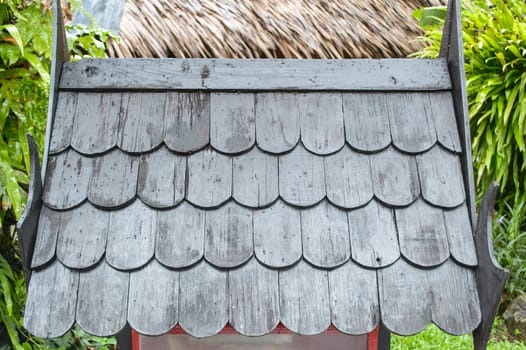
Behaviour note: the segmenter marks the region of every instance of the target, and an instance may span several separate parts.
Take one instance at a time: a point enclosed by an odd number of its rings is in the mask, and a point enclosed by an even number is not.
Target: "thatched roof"
[[[417,22],[411,15],[414,10],[421,7],[443,5],[447,0],[398,0],[394,1],[376,0],[256,0],[238,1],[216,0],[126,0],[119,32],[121,39],[120,44],[112,43],[109,52],[114,57],[171,57],[288,58],[316,58],[403,57],[416,50],[422,45],[414,40],[420,32]]]

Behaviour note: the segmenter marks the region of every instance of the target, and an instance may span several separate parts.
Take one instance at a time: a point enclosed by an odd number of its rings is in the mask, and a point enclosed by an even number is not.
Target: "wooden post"
[[[390,334],[391,334],[387,328],[381,324],[380,324],[379,328],[378,341],[378,350],[389,350],[390,348]]]
[[[117,345],[117,349],[120,350],[132,350],[132,333],[131,328],[129,324],[128,324],[117,334],[116,335]]]

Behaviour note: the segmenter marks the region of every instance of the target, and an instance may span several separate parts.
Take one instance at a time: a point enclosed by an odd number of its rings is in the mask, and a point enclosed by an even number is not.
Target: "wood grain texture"
[[[306,149],[316,154],[325,155],[332,153],[342,148],[345,143],[342,97],[341,93],[332,92],[330,93],[311,93],[298,94],[298,103],[300,116],[301,136],[302,142]]]
[[[205,207],[217,207],[229,199],[232,193],[232,159],[210,149],[206,149],[188,157],[187,162],[188,174],[188,178],[186,198],[192,203],[198,206]]]
[[[305,259],[314,265],[323,268],[331,268],[342,264],[350,258],[349,227],[346,212],[333,206],[326,201],[323,201],[312,208],[301,210],[301,219],[302,237],[303,255]]]
[[[372,268],[377,268],[390,265],[400,257],[400,251],[398,243],[398,237],[393,213],[392,209],[383,206],[374,200],[373,200],[364,207],[354,210],[348,212],[351,250],[352,259],[359,264]]]
[[[202,261],[190,269],[180,271],[179,323],[179,324],[186,332],[195,337],[200,338],[217,334],[225,325],[229,318],[228,272],[225,270],[218,270],[204,261]]]
[[[235,330],[244,335],[251,336],[258,336],[266,334],[272,331],[277,325],[279,321],[279,298],[278,271],[274,269],[270,269],[262,265],[255,259],[251,259],[248,263],[237,269],[229,271],[230,318],[230,323]]]
[[[378,285],[381,316],[382,323],[392,332],[402,335],[410,335],[415,334],[423,330],[432,320],[431,308],[430,289],[426,271],[408,264],[405,260],[401,259],[392,265],[378,270]]]
[[[277,268],[289,266],[298,261],[302,256],[301,228],[300,213],[298,209],[288,206],[281,201],[278,201],[270,207],[262,210],[256,210],[253,214],[254,242],[254,252],[258,260],[264,264],[271,267]]]
[[[125,270],[129,270],[138,268],[146,264],[154,256],[157,227],[157,211],[147,206],[137,199],[136,201],[125,208],[110,212],[108,235],[108,240],[106,250],[106,259],[108,263],[116,269]]]
[[[402,59],[304,60],[268,59],[264,60],[250,59],[166,59],[162,60],[146,59],[87,59],[77,62],[64,64],[60,89],[137,89],[212,90],[216,89],[227,90],[395,90],[442,90],[451,88],[447,65],[444,59]]]
[[[37,270],[33,271],[31,280],[28,287],[28,291],[24,314],[24,327],[36,336],[46,338],[52,338],[61,336],[65,333],[73,326],[75,319],[75,312],[77,301],[77,292],[79,284],[79,272],[66,268],[60,262],[56,261],[42,270]]]
[[[184,153],[193,152],[203,148],[209,144],[210,134],[210,94],[206,93],[190,92],[167,92],[166,102],[164,132],[164,140],[166,144],[171,150]]]
[[[469,219],[469,215],[466,204],[464,204],[452,210],[444,210],[444,219],[449,245],[450,254],[459,263],[470,266],[477,266],[477,258],[472,227]]]
[[[449,91],[437,92],[429,93],[431,111],[437,136],[437,139],[441,145],[454,152],[462,152],[459,135],[458,128],[456,121],[452,93]]]
[[[205,229],[205,250],[204,255],[206,260],[217,267],[228,268],[236,267],[247,261],[253,255],[253,238],[252,211],[231,202],[216,210],[206,212]]]
[[[249,207],[257,208],[266,206],[275,201],[279,196],[278,173],[278,158],[264,153],[256,148],[240,156],[233,158],[233,198],[239,203]]]
[[[93,167],[93,174],[89,185],[88,194],[88,198],[93,204],[104,207],[119,207],[128,203],[134,199],[136,195],[139,160],[138,156],[132,156],[117,149],[95,159]]]
[[[173,207],[184,199],[185,192],[186,170],[186,157],[180,156],[172,153],[166,147],[163,147],[153,152],[142,155],[140,159],[138,174],[137,194],[144,202],[153,207],[158,208],[162,208]]]
[[[331,319],[327,270],[314,268],[302,259],[299,263],[288,269],[279,271],[280,305],[280,317],[282,324],[292,331],[304,335],[312,335],[321,333],[330,325]]]
[[[386,148],[391,142],[391,136],[390,132],[386,98],[385,93],[381,92],[372,92],[368,93],[363,92],[343,93],[343,108],[346,139],[350,146],[365,152],[374,152]]]
[[[158,212],[158,221],[155,257],[163,264],[175,268],[187,267],[199,261],[204,256],[205,211],[194,207],[185,201],[175,208],[170,210]]]
[[[130,273],[130,283],[129,288],[128,321],[132,328],[142,334],[151,335],[159,335],[167,332],[173,328],[177,323],[178,317],[179,272],[165,268],[156,261],[153,260],[141,269]]]
[[[326,182],[326,187],[327,197],[331,203],[343,208],[355,208],[363,205],[373,198],[373,187],[372,183],[369,157],[370,156],[352,151],[349,147],[346,147],[334,154],[324,158],[324,163]]]
[[[287,152],[294,148],[300,139],[300,112],[298,104],[298,95],[295,93],[267,92],[269,93],[257,93],[255,113],[256,117],[256,138],[258,147],[265,151],[276,154]]]
[[[96,208],[89,203],[85,203],[79,207],[69,211],[63,212],[61,216],[57,244],[57,257],[66,266],[73,269],[82,269],[90,267],[100,261],[105,252],[108,229],[109,213],[100,209]]]
[[[279,185],[280,195],[283,200],[290,204],[300,206],[310,206],[320,201],[325,195],[325,179],[323,158],[309,152],[299,144],[292,152],[279,157],[279,171],[280,175]]]
[[[51,138],[49,146],[49,153],[52,154],[60,152],[66,149],[71,144],[75,113],[76,113],[78,93],[64,91],[58,94],[57,104],[53,120],[53,129],[51,133]]]
[[[43,200],[49,207],[57,209],[69,209],[80,204],[87,198],[89,182],[93,171],[93,158],[84,157],[71,149],[56,155],[50,155],[47,172],[47,177],[43,195]]]
[[[103,261],[94,268],[80,273],[80,277],[76,318],[77,322],[85,331],[98,336],[108,336],[116,334],[126,325],[127,316],[129,285],[129,273],[116,270]]]
[[[99,93],[93,92],[79,92],[78,99],[75,120],[71,142],[73,148],[83,154],[97,154],[102,153],[112,148],[117,145],[119,126],[121,111],[121,103],[122,93],[110,92]]]
[[[31,268],[35,269],[47,263],[55,256],[57,240],[60,222],[61,213],[53,210],[44,205],[41,209],[40,213],[40,217],[38,221],[38,227],[35,244],[32,257]]]
[[[427,150],[433,146],[437,140],[436,133],[433,122],[430,107],[430,101],[427,93],[390,93],[386,95],[392,140],[395,146],[402,151],[412,153],[418,153]]]
[[[343,265],[328,272],[329,280],[331,319],[333,325],[340,331],[351,335],[365,334],[369,333],[377,327],[380,319],[377,279],[375,270],[362,268],[350,260]]]
[[[127,152],[138,153],[149,151],[160,145],[163,140],[164,132],[163,128],[164,124],[164,118],[166,95],[165,93],[141,92],[143,93],[123,93],[121,104],[121,115],[119,127],[118,143],[119,148]]]
[[[427,152],[416,156],[422,195],[427,201],[437,206],[449,208],[455,207],[463,203],[465,199],[464,185],[459,156],[445,150],[441,146],[436,146]]]
[[[391,147],[384,151],[370,156],[372,179],[375,196],[384,203],[395,206],[405,206],[410,204],[418,197],[420,190],[417,168],[414,156],[405,155]]]
[[[210,100],[211,109],[210,112],[210,142],[212,146],[219,151],[231,154],[242,152],[250,148],[255,143],[255,95],[251,93],[218,93],[211,93]]]
[[[400,249],[402,255],[415,264],[420,266],[427,267],[439,265],[449,257],[449,247],[442,210],[431,206],[422,200],[419,200],[412,205],[406,208],[395,209],[395,214],[399,237]]]

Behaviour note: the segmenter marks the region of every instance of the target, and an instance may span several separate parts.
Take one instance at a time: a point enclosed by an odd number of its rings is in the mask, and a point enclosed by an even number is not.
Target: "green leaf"
[[[24,47],[23,42],[17,27],[15,25],[9,24],[5,24],[7,25],[0,26],[0,30],[6,30],[13,38],[17,44],[20,51],[21,55],[24,55]]]

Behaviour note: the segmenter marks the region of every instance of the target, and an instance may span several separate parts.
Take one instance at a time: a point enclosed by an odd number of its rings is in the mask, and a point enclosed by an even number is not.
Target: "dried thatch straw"
[[[413,40],[420,32],[416,21],[411,14],[415,9],[426,6],[443,5],[447,0],[236,0],[127,0],[120,28],[121,43],[112,43],[110,54],[116,57],[176,57],[285,58],[341,58],[364,57],[403,57],[417,50],[421,45]]]

